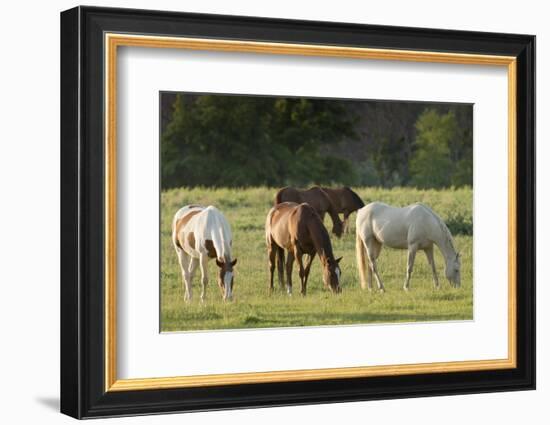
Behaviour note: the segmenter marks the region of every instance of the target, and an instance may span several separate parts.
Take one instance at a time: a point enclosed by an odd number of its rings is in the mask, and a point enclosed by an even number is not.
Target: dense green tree
[[[344,159],[321,156],[318,149],[324,145],[337,143],[345,137],[354,138],[352,113],[336,102],[295,98],[282,98],[205,95],[201,96],[185,96],[177,95],[173,104],[172,118],[168,122],[162,136],[162,187],[207,185],[219,186],[279,185],[286,184],[305,185],[313,182],[323,184],[335,181],[352,184],[355,174],[352,165]]]
[[[445,114],[439,114],[435,109],[427,109],[419,117],[415,127],[417,132],[415,150],[410,162],[410,172],[412,176],[411,183],[416,186],[424,188],[433,187],[445,187],[450,185],[454,167],[451,155],[450,145],[452,140],[456,133],[457,127],[455,116],[451,111]]]
[[[162,188],[182,186],[239,186],[262,185],[277,186],[286,185],[305,186],[313,183],[380,186],[388,187],[409,185],[434,188],[471,185],[473,172],[472,105],[394,101],[363,101],[252,96],[206,95],[163,93],[161,97],[161,124]]]

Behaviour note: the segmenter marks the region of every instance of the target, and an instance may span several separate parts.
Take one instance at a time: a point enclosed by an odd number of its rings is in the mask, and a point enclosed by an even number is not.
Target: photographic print
[[[387,100],[367,100],[160,92],[161,197],[160,201],[161,289],[161,332],[182,331],[464,320],[473,320],[473,106],[469,104]]]

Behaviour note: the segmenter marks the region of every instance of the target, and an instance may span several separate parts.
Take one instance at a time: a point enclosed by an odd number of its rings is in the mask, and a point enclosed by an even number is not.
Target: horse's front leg
[[[200,267],[201,273],[201,282],[202,286],[201,297],[201,301],[205,302],[206,291],[206,287],[208,283],[208,258],[207,254],[201,254],[199,260]]]
[[[426,255],[427,259],[432,271],[434,288],[439,290],[440,286],[438,279],[435,263],[433,251],[433,246],[430,247],[424,250]]]
[[[303,263],[303,254],[304,253],[300,252],[296,247],[294,255],[298,264],[299,268],[299,274],[301,282],[301,296],[305,296],[307,291],[306,284],[307,286],[306,272]]]
[[[378,272],[376,261],[380,253],[382,245],[373,239],[369,239],[366,244],[366,252],[367,256],[368,264],[370,271],[368,278],[369,290],[372,288],[372,273],[375,276],[377,283],[378,288],[380,292],[385,292],[385,288],[383,284],[382,280]]]
[[[315,256],[313,255],[308,255],[308,258],[307,263],[305,267],[305,285],[307,288],[307,283],[310,272],[311,267],[313,260]]]
[[[405,282],[403,288],[406,291],[408,291],[410,286],[410,281],[413,269],[414,262],[416,254],[418,248],[416,244],[414,244],[409,246],[408,253],[407,271],[406,276]]]

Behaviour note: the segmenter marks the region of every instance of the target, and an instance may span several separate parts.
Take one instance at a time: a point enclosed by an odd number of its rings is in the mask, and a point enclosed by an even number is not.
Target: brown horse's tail
[[[367,273],[370,273],[370,268],[366,264],[366,257],[365,259],[366,250],[363,242],[361,237],[358,232],[356,235],[356,248],[357,266],[359,271],[361,288],[366,290],[367,284]]]

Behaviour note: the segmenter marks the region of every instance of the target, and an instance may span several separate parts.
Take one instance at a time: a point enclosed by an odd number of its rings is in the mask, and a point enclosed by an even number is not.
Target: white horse
[[[376,261],[383,245],[398,249],[408,249],[408,257],[407,270],[404,289],[408,291],[416,253],[419,249],[424,251],[432,270],[434,287],[439,288],[439,284],[433,254],[433,244],[437,245],[446,260],[445,276],[454,287],[460,287],[460,262],[459,255],[454,246],[452,235],[443,221],[428,207],[420,203],[415,204],[402,208],[393,207],[380,202],[373,202],[360,209],[356,219],[356,253],[362,288],[366,289],[367,283],[366,275],[368,272],[368,289],[372,290],[372,274],[374,274],[380,291],[384,291],[384,286],[377,270]],[[365,256],[368,262],[368,271],[365,265]]]
[[[233,287],[233,268],[238,260],[232,260],[231,249],[232,238],[230,226],[221,212],[213,206],[205,207],[194,205],[189,205],[182,208],[175,214],[172,225],[172,241],[177,254],[182,274],[185,291],[185,300],[192,300],[192,281],[196,269],[199,265],[202,277],[201,281],[202,285],[201,300],[205,299],[206,286],[208,282],[207,265],[209,258],[215,258],[219,268],[218,283],[224,300],[231,300]]]

